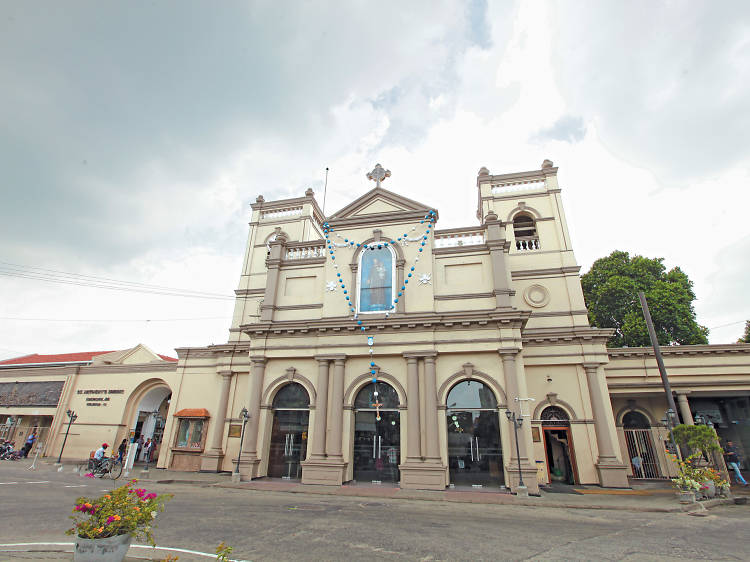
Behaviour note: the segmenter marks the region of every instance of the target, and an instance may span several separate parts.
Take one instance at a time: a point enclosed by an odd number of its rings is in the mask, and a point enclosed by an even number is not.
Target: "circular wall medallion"
[[[533,284],[526,288],[523,293],[523,298],[528,305],[535,308],[540,308],[545,306],[549,303],[550,295],[547,288],[538,284]]]

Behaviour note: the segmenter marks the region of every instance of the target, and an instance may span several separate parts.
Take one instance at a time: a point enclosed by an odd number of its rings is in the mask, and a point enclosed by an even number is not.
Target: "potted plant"
[[[680,503],[694,503],[696,500],[696,492],[700,491],[703,486],[704,477],[702,468],[694,467],[693,462],[700,453],[697,453],[684,460],[680,460],[674,455],[669,455],[678,466],[678,476],[670,481],[678,491],[679,499]]]
[[[168,494],[159,495],[141,488],[134,488],[138,480],[133,479],[126,484],[96,499],[82,497],[77,499],[71,518],[76,524],[65,532],[76,537],[74,560],[78,562],[98,561],[119,562],[123,560],[133,538],[144,540],[154,546],[153,532],[157,515],[165,509],[165,504],[172,496]]]

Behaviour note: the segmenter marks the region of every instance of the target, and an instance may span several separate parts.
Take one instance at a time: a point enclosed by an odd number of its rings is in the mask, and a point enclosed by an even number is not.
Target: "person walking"
[[[22,455],[25,459],[28,455],[34,444],[37,438],[36,434],[33,430],[27,438],[24,446]]]
[[[137,441],[136,442],[136,449],[135,460],[139,460],[140,455],[142,450],[144,441],[142,436],[139,436]]]
[[[121,443],[118,448],[118,462],[122,462],[126,451],[127,445],[127,439],[123,439]]]
[[[727,441],[725,449],[725,457],[727,468],[733,471],[735,478],[735,482],[743,485],[744,486],[748,486],[747,482],[741,474],[740,467],[741,460],[736,447],[732,441]]]

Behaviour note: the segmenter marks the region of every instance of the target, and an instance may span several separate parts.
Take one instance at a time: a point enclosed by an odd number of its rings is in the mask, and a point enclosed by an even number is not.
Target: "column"
[[[261,412],[261,401],[266,359],[262,357],[253,357],[251,360],[251,369],[248,399],[249,420],[246,427],[245,440],[242,449],[242,456],[247,458],[249,462],[257,464],[258,460],[257,447],[259,424]]]
[[[694,425],[694,420],[690,408],[687,395],[687,392],[677,392],[677,397],[678,407],[680,411],[680,415],[684,424],[689,425]]]
[[[329,367],[329,359],[318,359],[318,387],[316,391],[317,396],[315,407],[315,415],[314,432],[312,442],[312,449],[311,460],[316,459],[324,459],[326,456],[325,452],[326,438],[327,413],[328,391]]]
[[[426,452],[425,456],[428,461],[440,461],[438,429],[437,412],[437,397],[436,380],[435,355],[429,355],[424,357],[424,361],[425,371],[424,375],[425,409],[425,422]]]
[[[221,371],[219,374],[221,378],[219,399],[215,409],[215,416],[211,436],[210,444],[206,453],[202,455],[201,466],[201,471],[205,471],[218,472],[221,468],[221,464],[224,453],[222,446],[227,408],[231,382],[233,375],[232,371]]]
[[[518,419],[522,416],[521,407],[521,402],[514,399],[521,398],[519,395],[519,385],[517,369],[515,357],[518,351],[514,349],[507,351],[500,351],[503,367],[508,410],[515,413]],[[519,440],[518,444],[519,454],[523,465],[529,465],[529,458],[526,441],[523,437],[523,430],[528,427],[528,423],[524,423],[519,430]],[[510,460],[512,468],[516,467],[518,459],[516,454],[515,447],[512,447]],[[525,418],[525,422],[530,421]],[[510,432],[514,435],[514,430]]]
[[[599,455],[599,462],[605,461],[612,462],[617,460],[614,445],[611,438],[607,422],[608,414],[599,378],[598,365],[584,365],[586,373],[589,392],[595,425],[595,430]]]
[[[506,255],[509,250],[510,244],[506,237],[505,229],[502,223],[494,212],[490,211],[485,218],[486,238],[486,244],[490,252],[493,276],[493,291],[496,301],[496,308],[508,308],[512,306],[511,297],[515,292],[511,289],[511,280]]]
[[[599,454],[596,466],[599,476],[601,487],[630,487],[627,478],[627,467],[618,460],[614,439],[616,435],[614,420],[603,367],[601,364],[583,364],[586,374],[590,400],[594,419],[596,439]]]
[[[342,449],[343,419],[344,383],[345,373],[345,358],[334,359],[333,381],[331,403],[331,424],[330,439],[327,441],[329,458],[341,461],[343,461]]]
[[[408,397],[407,420],[407,462],[414,462],[419,461],[421,456],[420,437],[419,392],[418,369],[418,361],[417,357],[407,357],[407,393]]]
[[[260,320],[264,322],[272,321],[277,299],[278,283],[281,264],[285,250],[287,239],[282,233],[278,233],[275,240],[269,242],[270,250],[270,254],[266,260],[267,270],[266,285],[263,302],[261,306],[261,316]]]

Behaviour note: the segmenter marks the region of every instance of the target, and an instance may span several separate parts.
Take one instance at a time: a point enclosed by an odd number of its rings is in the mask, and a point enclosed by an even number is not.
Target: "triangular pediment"
[[[345,207],[330,216],[328,220],[359,219],[366,219],[373,216],[384,216],[390,214],[396,216],[411,215],[417,213],[424,213],[435,208],[415,201],[380,187],[376,187],[363,195]]]
[[[102,364],[123,365],[128,364],[140,364],[158,362],[162,362],[163,359],[143,344],[139,344],[134,347],[129,349],[118,351],[96,356],[92,362],[93,365]]]

